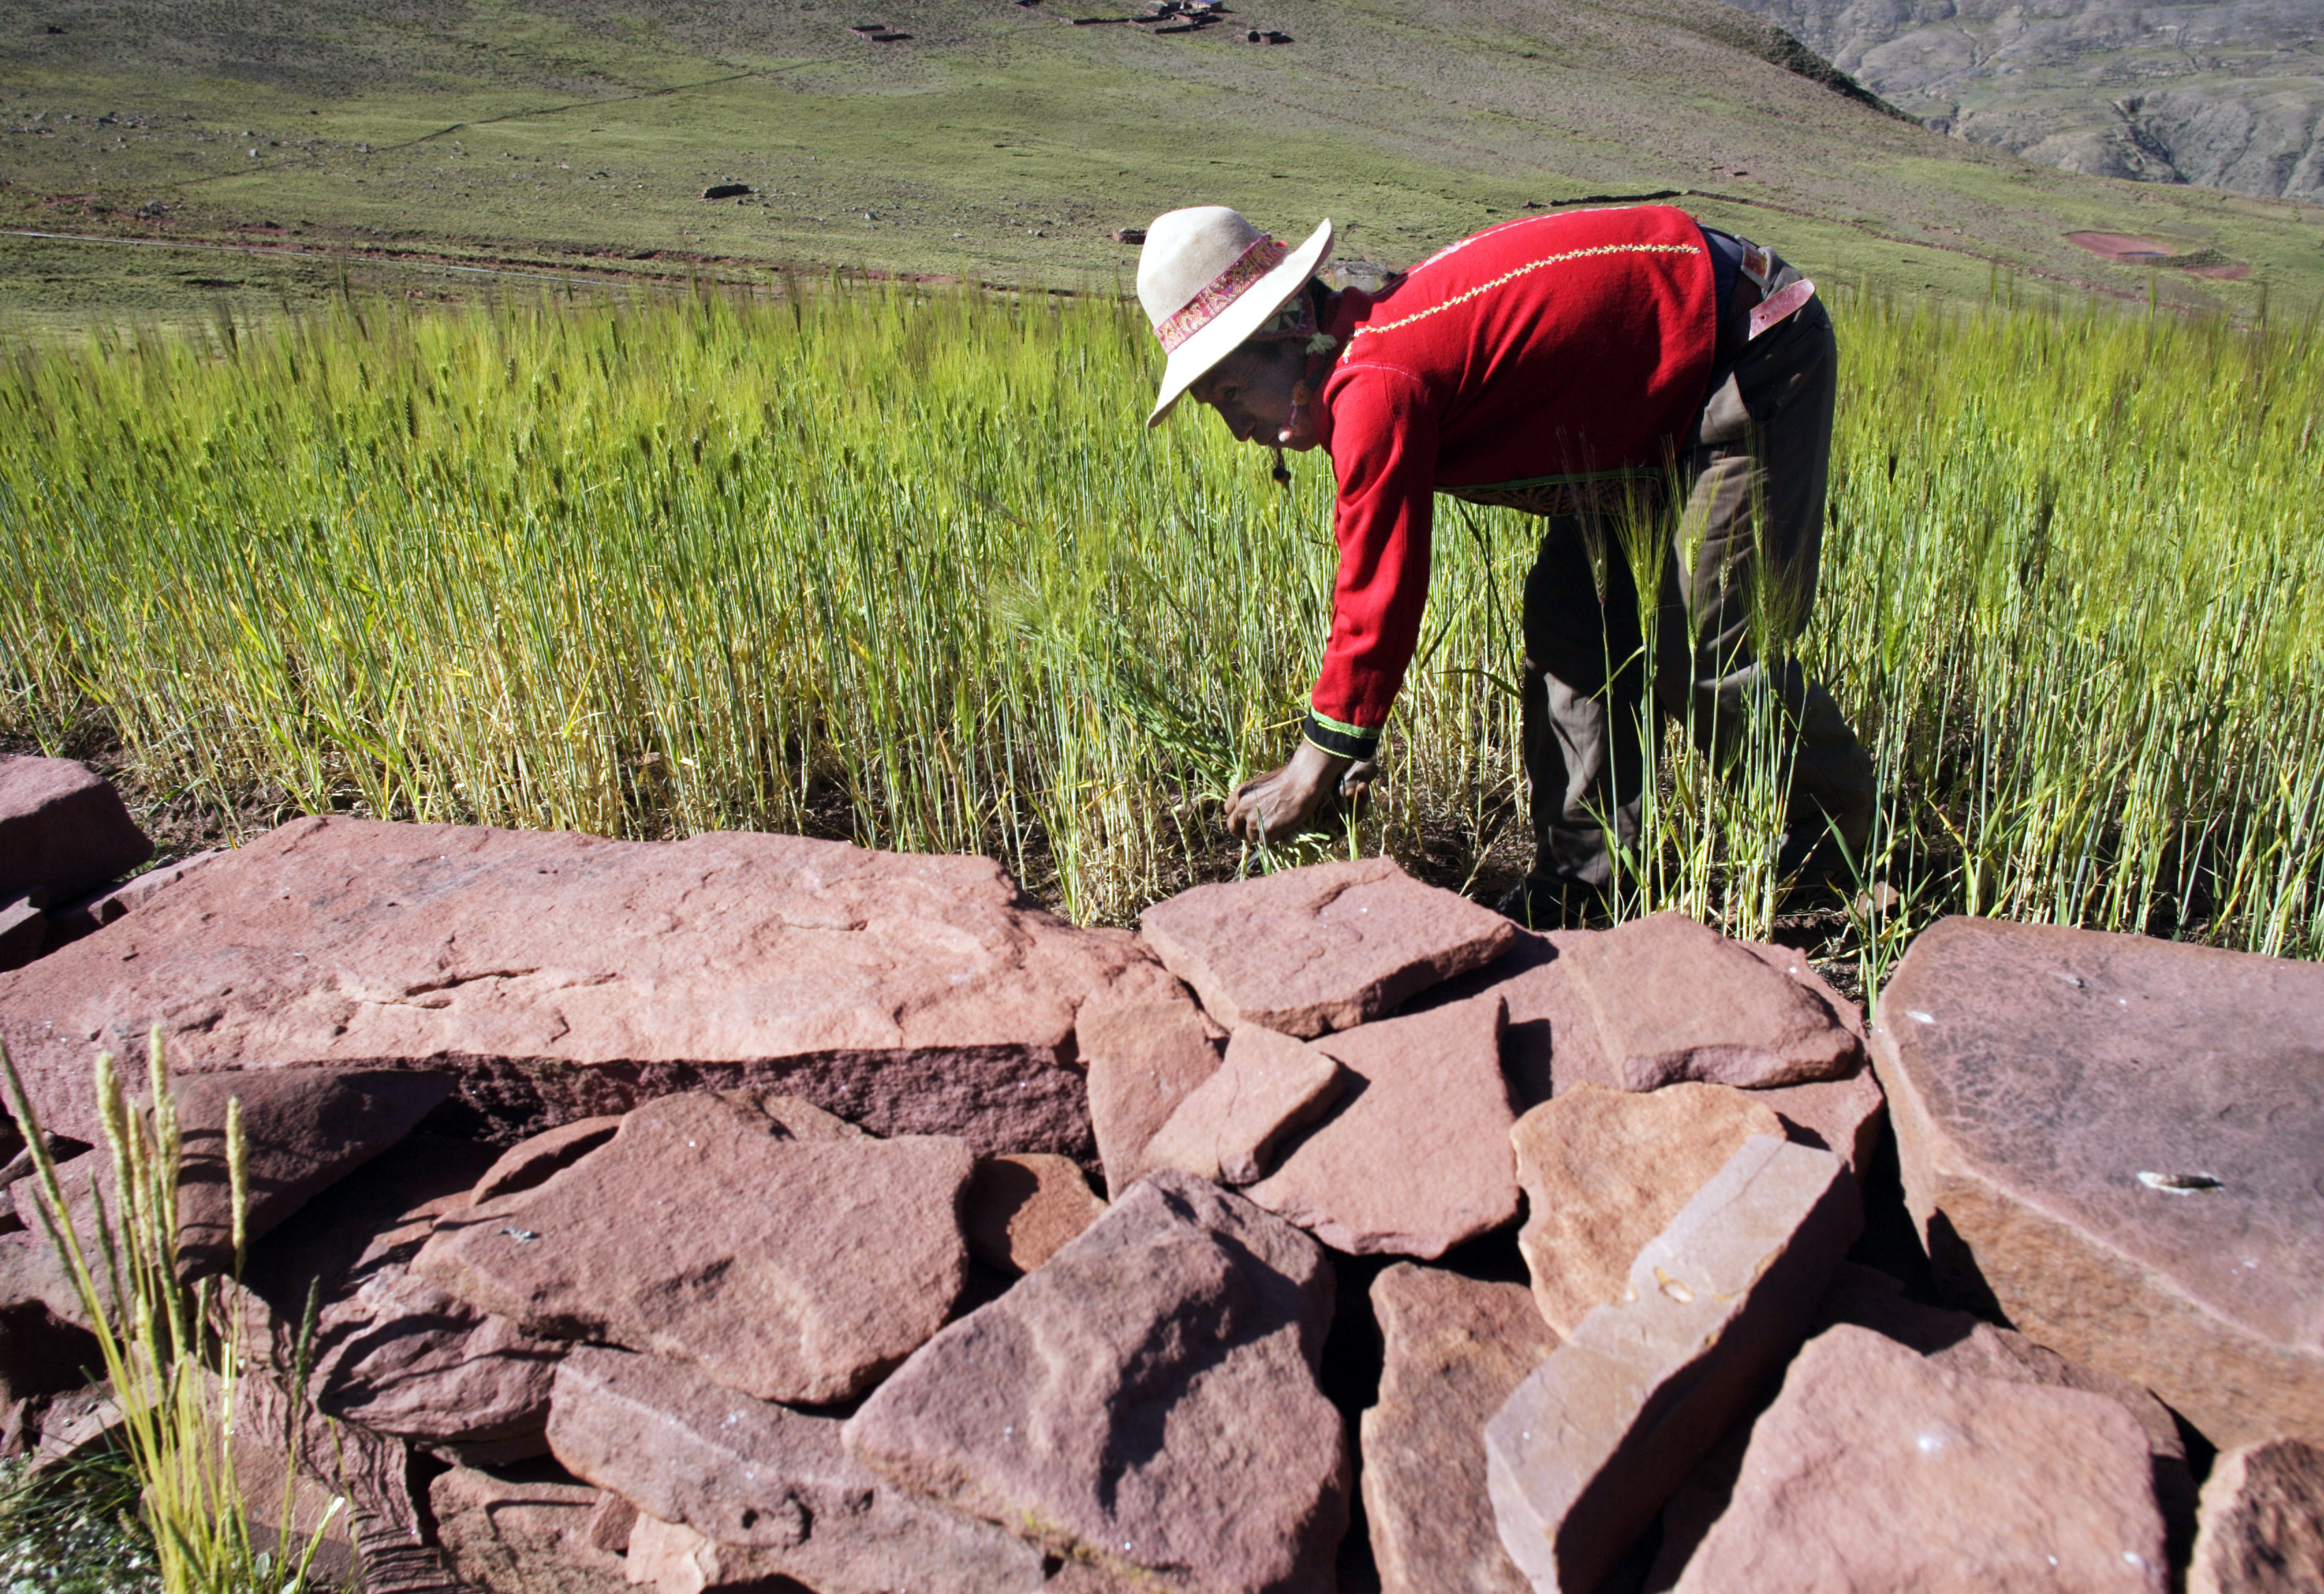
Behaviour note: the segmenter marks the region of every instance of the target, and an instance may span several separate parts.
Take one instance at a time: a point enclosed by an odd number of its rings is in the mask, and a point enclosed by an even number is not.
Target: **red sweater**
[[[1705,395],[1716,335],[1712,264],[1696,222],[1675,207],[1650,207],[1554,214],[1508,223],[1442,250],[1378,297],[1345,290],[1330,327],[1342,349],[1315,407],[1320,442],[1332,459],[1337,483],[1335,535],[1341,549],[1333,626],[1305,734],[1328,751],[1370,758],[1416,645],[1430,567],[1434,492],[1547,512],[1582,483],[1660,470],[1690,430]]]

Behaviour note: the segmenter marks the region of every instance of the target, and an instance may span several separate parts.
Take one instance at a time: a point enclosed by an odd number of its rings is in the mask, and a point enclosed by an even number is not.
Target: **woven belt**
[[[1735,307],[1750,309],[1746,342],[1754,341],[1805,305],[1816,291],[1812,281],[1803,278],[1770,294],[1770,283],[1781,268],[1770,252],[1746,240],[1738,240],[1742,245],[1741,273],[1756,291],[1756,299]]]

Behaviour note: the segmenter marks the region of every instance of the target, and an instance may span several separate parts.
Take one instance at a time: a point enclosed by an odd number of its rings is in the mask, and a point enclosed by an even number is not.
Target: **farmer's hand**
[[[1362,796],[1377,769],[1370,761],[1359,762],[1329,752],[1304,740],[1291,761],[1270,773],[1255,779],[1238,788],[1226,806],[1225,825],[1231,834],[1246,840],[1278,839],[1297,833],[1334,794],[1351,799]]]

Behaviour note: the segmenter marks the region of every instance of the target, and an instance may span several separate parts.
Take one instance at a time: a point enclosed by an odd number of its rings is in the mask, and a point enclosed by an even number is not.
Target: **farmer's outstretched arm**
[[[1237,835],[1282,835],[1304,825],[1354,766],[1369,766],[1376,757],[1380,733],[1416,646],[1429,576],[1436,435],[1418,384],[1398,370],[1342,365],[1332,382],[1330,448],[1339,483],[1333,529],[1341,549],[1331,633],[1297,755],[1286,765],[1240,788],[1227,806],[1227,827]]]

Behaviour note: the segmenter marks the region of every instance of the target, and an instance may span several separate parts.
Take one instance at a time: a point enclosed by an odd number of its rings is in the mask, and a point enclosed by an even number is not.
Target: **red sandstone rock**
[[[2127,1412],[2102,1396],[1955,1374],[1869,1331],[1841,1326],[1816,1338],[1793,1364],[1776,1402],[1755,1424],[1732,1499],[1677,1583],[1681,1594],[1914,1589],[2159,1591],[2169,1586],[2162,1521],[2153,1497],[2145,1438]]]
[[[472,1203],[532,1189],[612,1139],[622,1120],[618,1114],[582,1119],[527,1138],[501,1155],[476,1183],[469,1196]]]
[[[1609,932],[1561,930],[1544,933],[1520,932],[1508,951],[1485,969],[1446,981],[1406,1007],[1409,1012],[1493,990],[1502,996],[1508,1008],[1503,1061],[1519,1110],[1526,1110],[1582,1083],[1628,1089],[1598,1032],[1597,1020],[1564,954],[1605,936]],[[1833,1081],[1792,1087],[1803,1115],[1794,1119],[1795,1138],[1814,1145],[1826,1130],[1862,1129],[1867,1121],[1866,1092],[1877,1099],[1868,1067]],[[1804,988],[1847,1031],[1863,1040],[1861,1014],[1793,949],[1747,942],[1736,944]],[[1861,1138],[1877,1141],[1878,1123],[1876,1112]],[[1836,1140],[1826,1140],[1822,1147],[1846,1157],[1849,1150]],[[1767,1103],[1784,1112],[1784,1103],[1770,1097]]]
[[[92,1374],[102,1377],[102,1358],[95,1337],[77,1323],[59,1316],[39,1299],[7,1300],[0,1296],[0,1405],[10,1405],[25,1399],[59,1393],[88,1383]],[[44,1235],[34,1243],[47,1244]]]
[[[20,968],[38,958],[48,944],[49,926],[44,912],[29,898],[19,897],[14,899],[0,899],[0,973]]]
[[[1596,1020],[1599,1042],[1625,1088],[1646,1091],[1683,1079],[1747,1087],[1793,1084],[1844,1074],[1862,1061],[1861,1045],[1821,999],[1734,942],[1680,914],[1665,912],[1574,943],[1562,953]]]
[[[1960,918],[1942,921],[1918,938],[1883,993],[1873,1047],[1896,1131],[1906,1196],[1941,1280],[1972,1304],[1990,1297],[2024,1333],[2066,1357],[2150,1387],[2217,1442],[2233,1447],[2286,1430],[2324,1433],[2324,1190],[2317,1186],[2315,1150],[2324,1137],[2324,967],[2135,937]]]
[[[1274,1594],[1331,1589],[1333,1552],[1346,1525],[1349,1464],[1341,1421],[1314,1377],[1332,1307],[1333,1274],[1314,1242],[1241,1198],[1166,1168],[1123,1193],[1103,1219],[1004,1295],[942,1331],[868,1399],[844,1429],[848,1451],[881,1474],[1147,1588]]]
[[[1755,1135],[1637,1258],[1624,1302],[1591,1311],[1574,1333],[1520,1384],[1486,1428],[1489,1488],[1502,1544],[1537,1589],[1579,1594],[1595,1586],[1802,1339],[1821,1291],[1862,1226],[1856,1185],[1831,1154]]]
[[[449,1093],[449,1081],[439,1075],[379,1070],[300,1069],[184,1077],[173,1083],[182,1140],[179,1202],[181,1264],[201,1271],[223,1270],[233,1264],[233,1209],[226,1129],[230,1101],[239,1100],[247,1168],[246,1237],[254,1240],[272,1230],[319,1192],[401,1140]]]
[[[297,821],[208,864],[115,925],[0,980],[0,1026],[46,1123],[87,1140],[96,1137],[88,1062],[97,1046],[134,1055],[154,1018],[165,1022],[173,1060],[191,1073],[331,1062],[454,1071],[472,1135],[507,1142],[576,1118],[620,1111],[648,1097],[709,1084],[782,1089],[882,1134],[956,1132],[987,1153],[1039,1149],[1084,1156],[1091,1144],[1074,1024],[1084,1000],[1155,965],[1129,935],[1071,928],[1032,906],[989,859],[891,855],[789,836],[714,833],[675,843],[621,843],[570,834],[317,818]]]
[[[625,1562],[625,1580],[632,1585],[649,1585],[659,1594],[790,1594],[786,1580],[772,1571],[770,1553],[747,1547],[720,1544],[682,1524],[671,1524],[641,1512],[633,1521]]]
[[[2079,1390],[2115,1400],[2137,1422],[2150,1448],[2153,1489],[2165,1523],[2167,1559],[2181,1564],[2194,1539],[2196,1491],[2181,1438],[2172,1415],[2152,1394],[2119,1378],[2073,1364],[2008,1331],[1983,1322],[1968,1313],[1924,1305],[1905,1298],[1900,1280],[1851,1262],[1842,1265],[1817,1311],[1815,1332],[1842,1324],[1864,1328],[1925,1356],[1933,1367],[1956,1375]],[[1738,1423],[1670,1500],[1664,1513],[1662,1543],[1646,1587],[1650,1590],[1672,1589],[1730,1500],[1752,1431],[1751,1422]]]
[[[448,1082],[438,1076],[395,1071],[299,1069],[232,1075],[195,1075],[172,1081],[182,1144],[179,1193],[180,1266],[189,1275],[224,1271],[233,1266],[233,1212],[226,1127],[231,1100],[240,1099],[246,1162],[245,1233],[253,1241],[267,1234],[322,1190],[402,1139],[449,1092]],[[62,1166],[69,1200],[79,1204],[93,1180],[110,1212],[115,1206],[111,1154],[93,1151]],[[42,1231],[33,1202],[40,1181],[34,1176],[10,1186],[10,1196],[27,1229]]]
[[[112,785],[84,765],[69,760],[0,754],[0,901],[41,890],[51,903],[61,903],[117,876],[151,856],[153,845],[134,822]]]
[[[923,1342],[945,1322],[966,1279],[967,1257],[955,1214],[975,1160],[964,1141],[928,1136],[889,1140],[798,1140],[751,1101],[703,1092],[656,1100],[631,1111],[613,1140],[532,1190],[497,1198],[440,1219],[413,1272],[537,1333],[607,1342],[695,1363],[714,1378],[763,1398],[820,1404],[858,1394]]]
[[[1222,1033],[1208,1019],[1182,984],[1174,978],[1093,998],[1081,1013],[1076,1030],[1088,1069],[1087,1089],[1090,1115],[1109,1193],[1125,1191],[1148,1170],[1145,1147],[1183,1100],[1221,1067]]]
[[[1783,1122],[1786,1135],[1795,1142],[1833,1152],[1860,1179],[1875,1156],[1886,1124],[1886,1101],[1873,1069],[1863,1064],[1839,1079],[1752,1091],[1752,1100],[1774,1110]]]
[[[1801,985],[1819,1000],[1838,1023],[1862,1044],[1869,1038],[1861,1006],[1844,997],[1797,949],[1771,944],[1746,941],[1738,943],[1764,963]]]
[[[1386,1343],[1378,1404],[1361,1414],[1362,1494],[1383,1594],[1527,1594],[1528,1586],[1499,1543],[1488,1491],[1483,1428],[1520,1381],[1557,1347],[1557,1337],[1541,1321],[1524,1285],[1470,1280],[1455,1274],[1399,1262],[1373,1283],[1370,1299]]]
[[[1251,1200],[1316,1235],[1334,1249],[1357,1254],[1389,1253],[1428,1258],[1508,1223],[1517,1216],[1518,1193],[1508,1136],[1514,1119],[1499,1057],[1504,1010],[1497,994],[1428,1011],[1379,1021],[1322,1038],[1314,1045],[1352,1074],[1328,1116],[1284,1154],[1274,1174],[1246,1190]]]
[[[1529,1111],[1510,1130],[1518,1179],[1527,1197],[1527,1220],[1518,1237],[1540,1315],[1559,1336],[1570,1336],[1591,1309],[1621,1302],[1635,1259],[1753,1136],[1783,1137],[1779,1118],[1750,1094],[1721,1086],[1688,1083],[1642,1094],[1585,1084]]]
[[[1184,1101],[1147,1147],[1148,1166],[1175,1167],[1212,1182],[1238,1186],[1256,1183],[1274,1162],[1277,1150],[1293,1132],[1316,1120],[1337,1098],[1344,1083],[1339,1065],[1321,1050],[1293,1037],[1258,1026],[1243,1026],[1232,1032],[1223,1065]]]
[[[351,1424],[329,1424],[310,1406],[303,1409],[298,1427],[299,1469],[294,1476],[283,1438],[294,1431],[285,1388],[261,1368],[250,1368],[235,1382],[236,1475],[254,1528],[277,1520],[285,1487],[292,1493],[294,1532],[318,1519],[334,1495],[346,1502],[337,1519],[348,1525],[367,1594],[466,1594],[428,1538],[423,1501],[415,1494],[411,1459],[404,1443]]]
[[[122,885],[102,888],[54,908],[51,914],[52,944],[60,944],[95,932],[149,902],[155,894],[205,864],[225,854],[225,849],[213,849],[187,855],[171,863],[143,872]]]
[[[1079,1166],[1069,1158],[1046,1154],[1034,1154],[981,1160],[963,1202],[962,1224],[971,1255],[987,1266],[1019,1273],[1032,1272],[1103,1214],[1107,1204],[1092,1192]]]
[[[901,1589],[1034,1590],[1042,1586],[1041,1552],[989,1523],[962,1515],[887,1482],[848,1456],[842,1447],[839,1421],[753,1399],[660,1359],[584,1347],[576,1350],[558,1372],[549,1437],[558,1460],[576,1474],[620,1494],[661,1524],[682,1525],[723,1547],[744,1548],[757,1571],[793,1578],[825,1594],[883,1594]]]
[[[429,1501],[442,1550],[456,1577],[485,1594],[628,1594],[623,1557],[590,1542],[589,1524],[603,1497],[596,1488],[571,1483],[512,1480],[470,1468],[457,1467],[438,1476],[429,1486]]]
[[[1304,1037],[1350,1028],[1394,1011],[1405,1000],[1444,979],[1488,964],[1513,942],[1517,932],[1508,920],[1453,893],[1413,881],[1391,859],[1375,858],[1293,869],[1265,877],[1196,888],[1144,910],[1139,929],[1172,972],[1191,985],[1212,1015],[1227,1025],[1259,1024]]]
[[[491,1154],[491,1148],[414,1136],[327,1191],[253,1250],[245,1280],[272,1310],[266,1337],[278,1374],[287,1375],[299,1363],[299,1329],[311,1292],[317,1306],[312,1341],[306,1349],[312,1405],[324,1414],[420,1442],[479,1463],[494,1464],[543,1453],[549,1388],[563,1342],[535,1337],[410,1274],[410,1267],[439,1216],[460,1212]]]
[[[2296,1439],[2278,1439],[2242,1447],[2218,1457],[2202,1491],[2201,1527],[2187,1580],[2187,1594],[2310,1594],[2324,1586],[2324,1445]]]

